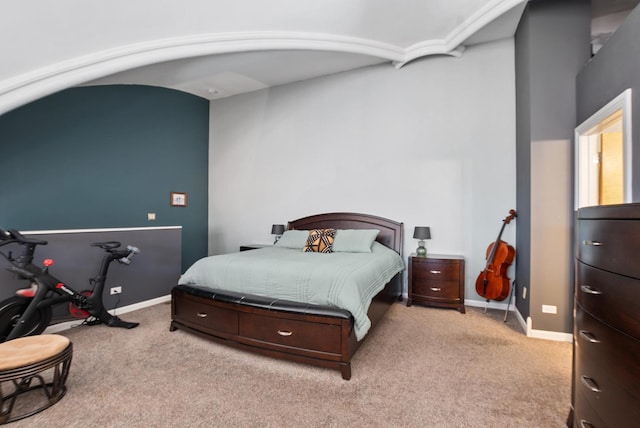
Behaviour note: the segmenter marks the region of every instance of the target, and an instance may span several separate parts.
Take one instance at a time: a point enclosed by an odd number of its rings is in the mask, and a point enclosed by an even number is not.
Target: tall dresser
[[[577,215],[575,307],[574,316],[574,350],[572,395],[573,415],[573,427],[587,428],[640,426],[640,203],[580,208]]]

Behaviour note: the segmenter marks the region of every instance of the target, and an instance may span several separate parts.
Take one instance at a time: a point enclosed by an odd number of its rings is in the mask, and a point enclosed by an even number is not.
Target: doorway
[[[575,209],[587,206],[617,204],[631,201],[631,179],[632,175],[631,164],[631,89],[627,89],[617,97],[575,129]]]

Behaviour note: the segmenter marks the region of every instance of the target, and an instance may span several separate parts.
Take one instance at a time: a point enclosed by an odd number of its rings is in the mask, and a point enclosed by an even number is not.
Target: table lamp
[[[431,239],[430,228],[422,226],[415,226],[414,231],[413,238],[419,240],[419,244],[415,254],[419,257],[426,257],[427,253],[424,240]]]

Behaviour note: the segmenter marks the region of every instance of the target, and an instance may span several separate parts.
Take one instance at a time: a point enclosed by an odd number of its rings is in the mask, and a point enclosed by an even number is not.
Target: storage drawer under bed
[[[176,321],[181,323],[189,327],[212,334],[226,334],[236,336],[238,333],[238,312],[217,306],[212,300],[183,293],[174,293],[172,305],[172,318]]]
[[[340,340],[341,328],[340,324],[321,324],[285,318],[276,318],[250,313],[241,313],[239,320],[239,335],[248,341],[256,341],[289,348],[326,353],[341,354],[341,344]]]

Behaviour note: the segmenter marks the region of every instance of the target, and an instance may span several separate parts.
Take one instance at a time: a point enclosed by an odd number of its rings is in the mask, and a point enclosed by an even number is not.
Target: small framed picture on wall
[[[186,207],[187,205],[187,194],[182,192],[171,192],[170,197],[170,204],[171,206],[180,207]]]

